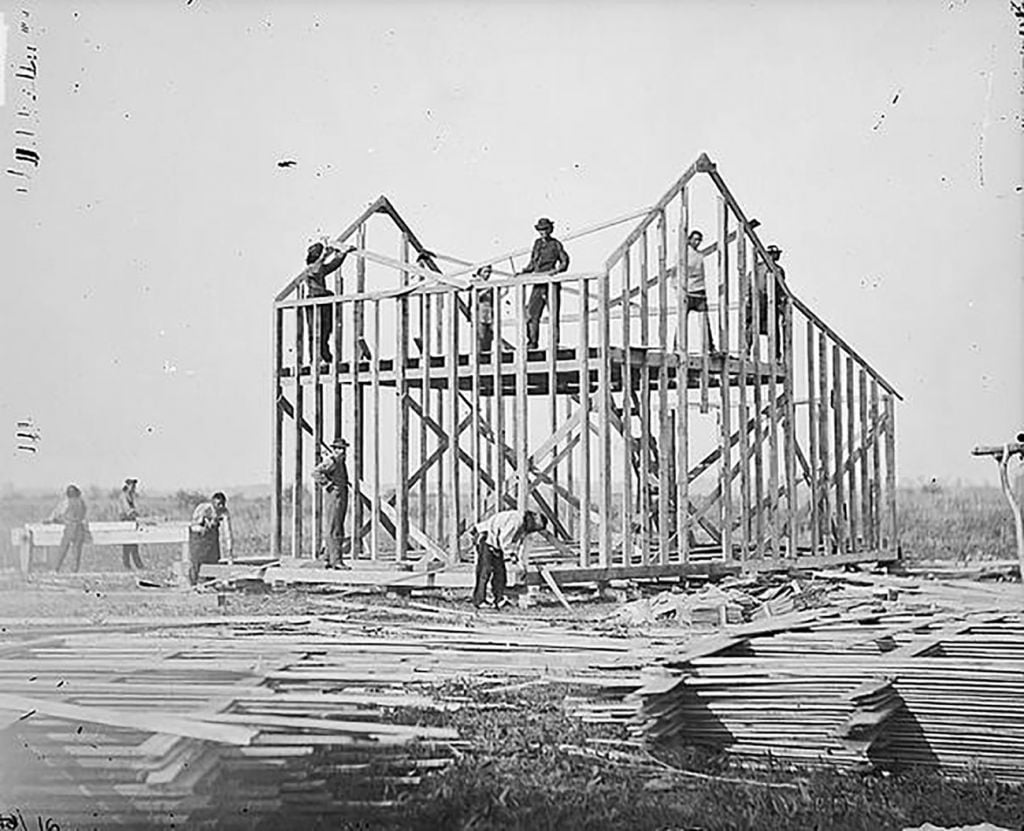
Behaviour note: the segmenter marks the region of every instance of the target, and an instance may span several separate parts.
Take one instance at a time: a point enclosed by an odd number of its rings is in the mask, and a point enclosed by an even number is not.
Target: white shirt
[[[516,510],[506,510],[495,514],[473,526],[478,538],[484,539],[487,544],[499,550],[506,556],[521,551],[526,535],[520,532],[524,521],[524,515]]]
[[[687,246],[686,256],[687,260],[687,292],[690,294],[706,294],[706,287],[704,263],[704,255],[690,246]]]

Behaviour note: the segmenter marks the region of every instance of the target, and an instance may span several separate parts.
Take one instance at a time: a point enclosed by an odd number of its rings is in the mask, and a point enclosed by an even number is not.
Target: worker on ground
[[[494,336],[494,317],[495,291],[492,287],[485,289],[477,289],[475,294],[478,306],[477,325],[478,352],[483,353],[491,352]],[[488,281],[492,274],[492,266],[486,265],[478,269],[475,274],[475,278],[481,281]]]
[[[73,572],[79,572],[82,548],[87,539],[88,529],[86,519],[87,509],[79,488],[73,484],[68,484],[64,496],[48,518],[47,523],[62,523],[64,528],[57,559],[55,571],[59,571],[69,550],[73,552],[74,561]]]
[[[753,280],[754,285],[750,287],[746,302],[747,327],[746,332],[746,343],[748,352],[752,352],[753,341],[755,331],[754,308],[751,297],[755,292],[758,299],[757,310],[757,335],[769,336],[769,318],[774,320],[775,360],[781,360],[783,351],[782,337],[785,306],[785,271],[779,263],[783,249],[774,244],[767,246],[767,252],[778,273],[778,279],[775,285],[775,315],[769,314],[769,297],[768,288],[770,280],[775,279],[771,267],[755,253],[756,261]]]
[[[678,326],[686,326],[690,311],[701,313],[703,321],[703,329],[707,350],[714,352],[715,348],[710,321],[704,262],[704,254],[699,250],[704,237],[700,230],[694,229],[687,236],[688,250],[686,254],[686,297],[685,320]],[[680,335],[678,328],[674,348],[678,348]]]
[[[190,561],[189,580],[192,585],[198,584],[199,573],[201,564],[215,564],[220,561],[222,553],[226,553],[226,559],[229,563],[233,562],[233,538],[230,515],[225,494],[221,492],[215,492],[209,501],[201,503],[194,509],[190,526],[189,541]],[[222,547],[222,533],[224,538]]]
[[[326,285],[326,277],[341,267],[348,254],[356,249],[351,245],[343,251],[317,241],[308,248],[306,259],[307,267],[302,278],[306,288],[307,298],[324,297],[333,295]],[[314,343],[315,306],[306,306],[306,322],[309,339],[311,358],[318,353],[321,361],[330,363],[332,358],[329,346],[329,340],[333,327],[333,307],[329,304],[319,305],[319,344]]]
[[[534,226],[540,236],[534,243],[529,264],[519,273],[546,273],[555,274],[564,273],[568,268],[570,260],[561,242],[551,235],[555,224],[548,218],[542,216]],[[549,298],[549,285],[551,289],[551,306],[550,319],[553,341],[557,348],[559,337],[559,327],[561,283],[536,284],[531,291],[527,307],[527,328],[528,348],[535,349],[539,346],[540,320]]]
[[[136,487],[139,479],[133,478],[125,478],[119,498],[119,517],[120,521],[137,523],[138,515],[136,504]],[[138,543],[130,543],[122,546],[122,555],[123,567],[127,570],[131,570],[133,563],[136,569],[142,570],[144,566],[141,560]]]
[[[506,557],[516,562],[520,559],[526,536],[530,533],[542,531],[546,526],[545,518],[532,511],[505,510],[497,513],[473,526],[471,530],[477,553],[475,587],[472,600],[474,606],[479,609],[485,602],[488,583],[491,582],[495,608],[501,608],[508,603],[504,595],[507,582]]]
[[[325,568],[347,569],[351,567],[344,562],[343,549],[345,537],[344,529],[348,503],[349,478],[345,459],[348,442],[343,438],[337,437],[332,444],[331,452],[315,467],[312,477],[316,483],[324,487],[327,493],[328,537],[326,545]]]

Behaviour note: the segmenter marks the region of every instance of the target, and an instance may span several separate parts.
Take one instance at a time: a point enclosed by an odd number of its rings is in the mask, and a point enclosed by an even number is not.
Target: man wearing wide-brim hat
[[[539,233],[539,237],[534,243],[529,264],[519,273],[563,273],[568,269],[570,260],[561,242],[552,236],[554,225],[551,219],[542,216],[534,226]],[[528,348],[538,349],[539,341],[540,319],[548,300],[548,284],[537,284],[532,288],[527,307],[527,326]],[[554,343],[557,348],[558,342],[561,284],[553,283],[550,318]]]
[[[325,554],[325,567],[345,569],[350,567],[344,561],[343,552],[344,538],[344,528],[348,504],[349,479],[346,463],[346,452],[348,443],[343,437],[336,437],[332,443],[330,452],[315,468],[312,474],[313,481],[325,488],[328,529]]]

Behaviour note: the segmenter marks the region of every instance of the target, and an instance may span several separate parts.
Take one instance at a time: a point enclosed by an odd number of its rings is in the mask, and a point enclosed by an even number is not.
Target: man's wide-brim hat
[[[551,219],[545,217],[541,217],[535,225],[535,230],[553,230],[554,224]]]
[[[781,253],[782,249],[778,246],[773,244],[774,245],[769,245],[766,249],[768,253]]]
[[[140,481],[136,478],[133,478],[129,477],[124,480],[124,484],[127,485],[137,484]]]
[[[348,444],[347,440],[340,437],[335,439],[332,443],[332,447],[339,448],[347,448]]]

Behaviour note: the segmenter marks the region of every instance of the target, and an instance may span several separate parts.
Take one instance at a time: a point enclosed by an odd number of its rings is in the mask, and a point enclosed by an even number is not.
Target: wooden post
[[[676,444],[678,456],[676,467],[676,539],[680,562],[688,564],[690,551],[689,478],[689,410],[688,406],[689,392],[688,278],[689,248],[689,189],[684,185],[680,193],[680,210],[676,280],[676,292],[678,359],[676,380],[677,386],[676,402],[678,435]],[[649,405],[649,388],[641,407],[646,409]],[[649,421],[644,433],[644,442],[648,440]],[[645,443],[645,459],[648,454],[648,447]],[[646,284],[646,267],[642,278]],[[645,491],[648,482],[645,476]],[[645,372],[645,380],[650,374]]]
[[[657,219],[657,249],[659,320],[658,352],[660,357],[658,368],[658,451],[659,455],[658,472],[658,500],[659,564],[664,565],[668,563],[669,547],[668,542],[671,536],[669,504],[670,483],[668,465],[664,454],[670,442],[670,425],[668,409],[668,383],[667,358],[670,348],[668,329],[667,224],[665,209],[660,209]]]
[[[409,297],[403,296],[398,299],[397,341],[396,356],[397,427],[396,512],[396,561],[401,562],[407,559],[409,554],[409,412],[407,371],[409,352]],[[400,254],[401,262],[406,265],[409,261],[409,234],[403,233]],[[401,271],[401,286],[407,286],[409,281],[409,271]]]
[[[833,530],[835,516],[832,510],[830,459],[830,438],[828,429],[834,404],[829,387],[828,358],[827,340],[823,331],[818,332],[818,342],[819,421],[818,426],[819,435],[818,444],[820,456],[820,471],[818,475],[820,484],[821,512],[820,517],[822,525],[821,534],[823,544],[826,548],[825,553],[838,550]]]
[[[431,313],[433,302],[431,295],[420,295],[420,354],[421,380],[419,401],[421,408],[419,439],[420,469],[426,464],[429,453],[428,448],[432,438],[428,431],[426,418],[430,413],[430,389]],[[429,496],[428,489],[428,475],[423,475],[419,482],[419,509],[418,524],[420,532],[427,533]]]
[[[449,419],[448,426],[449,442],[448,463],[449,469],[450,497],[448,501],[449,513],[449,547],[452,560],[457,561],[459,556],[460,519],[459,456],[460,443],[459,418],[459,388],[458,373],[459,369],[458,302],[457,294],[452,290],[448,298],[448,323],[449,335],[446,362],[448,369],[448,409]]]
[[[447,494],[445,488],[445,466],[442,457],[435,466],[436,474],[436,539],[440,541],[444,540],[446,515],[445,506]],[[443,335],[445,295],[435,294],[436,307],[435,325],[436,349],[439,356],[444,356],[444,339]],[[445,425],[445,404],[444,389],[439,385],[436,391],[436,402],[437,406],[436,421],[438,425]]]
[[[601,519],[599,557],[600,566],[606,568],[611,565],[611,534],[612,524],[611,507],[612,503],[611,494],[612,478],[610,436],[611,419],[610,415],[611,397],[611,359],[609,307],[610,297],[609,284],[611,275],[606,271],[599,277],[598,318],[599,363],[598,398],[598,430],[600,469],[600,515]]]
[[[777,297],[778,279],[771,261],[766,263],[765,284],[766,300],[762,324],[767,333],[767,340],[769,375],[768,388],[769,402],[769,432],[768,436],[769,450],[769,488],[768,492],[769,532],[772,557],[780,557],[781,539],[779,493],[779,455],[778,438],[780,418],[778,403],[777,379],[779,367],[778,354],[781,346],[778,340],[777,323]],[[760,297],[755,300],[759,303]]]
[[[556,368],[558,344],[560,336],[561,294],[561,283],[551,283],[548,288],[549,296],[549,316],[550,322],[548,334],[549,349],[547,359],[549,424],[552,434],[558,429],[557,394],[557,381]],[[551,473],[554,486],[551,491],[551,506],[554,517],[558,520],[559,512],[558,464],[556,463]],[[553,458],[558,459],[557,445],[552,448]]]
[[[515,357],[515,389],[514,404],[516,469],[517,477],[517,510],[523,511],[527,510],[528,488],[527,450],[529,428],[527,416],[527,400],[528,396],[527,385],[527,335],[525,321],[525,313],[527,301],[527,288],[524,283],[516,287],[517,307],[520,312],[517,316],[517,345]]]
[[[314,433],[312,438],[313,460],[314,467],[320,463],[322,455],[323,427],[323,391],[321,381],[321,359],[319,347],[322,335],[320,314],[321,306],[310,306],[313,322],[311,359],[314,406]],[[323,535],[323,490],[315,483],[312,487],[312,555],[315,560],[321,550]]]
[[[795,356],[794,352],[792,306],[791,300],[787,293],[782,296],[782,348],[784,376],[785,412],[784,457],[787,500],[788,556],[796,558],[798,549],[797,531],[798,511],[796,461]],[[773,313],[777,315],[777,310],[773,309]]]
[[[380,314],[380,299],[374,299],[373,304],[373,336],[371,361],[371,390],[373,405],[374,428],[373,432],[372,457],[373,466],[372,477],[373,500],[371,510],[371,559],[380,560],[381,550],[380,528],[381,524],[380,438],[381,434],[380,425],[382,420],[380,390],[381,319]]]
[[[474,524],[482,520],[481,494],[482,482],[481,447],[481,432],[483,428],[480,388],[481,371],[480,326],[480,299],[484,290],[476,287],[471,294],[471,321],[470,358],[472,366],[472,380],[471,403],[473,424],[472,447],[473,470],[472,509]],[[493,341],[490,354],[493,360],[495,354]],[[491,326],[493,330],[493,316]]]
[[[858,513],[859,503],[857,495],[857,483],[855,431],[856,426],[854,372],[853,358],[846,356],[846,406],[847,470],[849,502],[848,516],[849,538],[849,547],[851,552],[860,550],[858,539],[859,531]]]
[[[633,516],[632,493],[633,451],[631,410],[632,406],[631,335],[630,305],[632,248],[628,247],[622,257],[622,315],[623,363],[622,374],[623,380],[622,403],[623,472],[622,513],[621,519],[622,535],[622,557],[624,566],[630,565],[633,546]]]
[[[750,289],[746,258],[747,249],[746,230],[741,222],[738,226],[736,239],[739,307],[737,340],[739,352],[738,406],[740,498],[740,534],[741,538],[740,559],[745,561],[749,555],[751,539],[750,504],[750,460],[749,437],[747,426],[749,420],[748,397],[749,352],[746,345],[749,335],[749,324],[745,299],[749,296]]]
[[[836,499],[836,522],[838,542],[838,552],[846,552],[847,534],[846,524],[847,520],[845,490],[843,472],[845,457],[843,447],[843,411],[842,366],[840,347],[834,343],[832,356],[833,386],[833,426],[834,472]]]
[[[882,487],[881,444],[881,412],[879,406],[879,386],[877,381],[872,377],[870,388],[871,404],[871,422],[874,428],[874,432],[871,449],[872,467],[872,491],[871,498],[872,524],[876,550],[883,548],[881,508]]]
[[[821,498],[818,472],[819,468],[818,453],[818,404],[816,396],[815,339],[815,332],[812,322],[808,319],[806,323],[808,422],[809,461],[811,474],[809,478],[810,502],[810,538],[812,555],[818,555],[820,542],[820,512]]]
[[[495,287],[494,319],[495,341],[493,357],[493,395],[495,416],[493,426],[495,467],[494,480],[496,489],[494,511],[502,511],[506,484],[505,472],[506,462],[504,450],[501,445],[505,432],[505,403],[503,393],[503,363],[504,340],[502,336],[502,290]],[[510,289],[515,297],[519,295],[514,289]]]
[[[274,362],[272,390],[273,409],[272,428],[273,442],[271,466],[272,470],[272,481],[271,522],[272,526],[271,541],[271,557],[280,557],[282,552],[283,524],[282,520],[283,480],[283,416],[281,404],[283,393],[281,374],[283,367],[283,311],[274,305],[272,330]]]
[[[724,560],[730,561],[735,557],[732,546],[733,514],[731,472],[731,412],[729,366],[729,273],[728,244],[728,211],[723,196],[718,197],[718,247],[717,252],[718,268],[719,316],[719,348],[723,356],[720,383],[720,394],[721,410],[720,417],[722,452],[720,459],[721,507],[721,548]]]
[[[352,350],[350,360],[352,384],[353,416],[353,470],[352,495],[352,529],[350,554],[353,559],[358,559],[362,553],[362,531],[364,520],[362,485],[364,478],[365,440],[365,392],[361,383],[359,370],[361,346],[365,331],[365,321],[363,301],[357,300],[352,302]],[[356,292],[361,295],[365,290],[366,260],[361,254],[356,261]],[[357,233],[357,244],[361,251],[366,249],[366,223],[361,223]],[[340,361],[341,343],[337,347]]]
[[[753,249],[753,281],[750,298],[751,320],[749,324],[751,328],[750,345],[756,380],[753,391],[755,415],[755,429],[753,445],[754,465],[754,492],[755,508],[754,515],[756,555],[760,558],[767,556],[766,535],[766,525],[770,530],[771,522],[765,523],[767,507],[764,491],[764,446],[767,433],[765,426],[765,403],[763,399],[763,390],[766,381],[761,356],[760,330],[761,326],[760,301],[760,293],[767,290],[764,284],[764,267],[757,249]],[[744,342],[743,349],[749,348]],[[746,303],[747,298],[743,298],[742,303]],[[774,389],[769,394],[774,395]]]
[[[579,566],[587,569],[590,565],[590,554],[592,531],[591,502],[592,498],[591,474],[590,367],[589,353],[590,287],[588,280],[584,279],[581,281],[580,344],[579,369],[580,382],[579,387],[581,418],[581,447],[580,451],[581,469],[580,547]]]
[[[296,383],[294,413],[294,445],[293,490],[292,501],[293,505],[292,528],[292,556],[297,558],[302,556],[303,519],[302,495],[303,487],[303,434],[302,425],[304,414],[304,395],[302,375],[303,351],[303,322],[304,308],[296,307],[295,359],[294,376]]]
[[[870,467],[867,386],[867,373],[863,368],[859,368],[858,375],[858,405],[860,432],[860,481],[861,503],[861,525],[864,549],[870,551],[875,550],[875,543],[871,524]]]
[[[888,533],[887,549],[898,549],[898,523],[896,497],[895,417],[895,406],[893,396],[887,393],[883,397],[886,424],[885,439],[886,487],[886,514]]]

